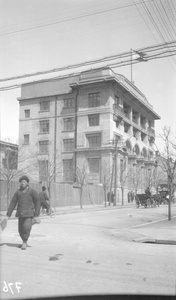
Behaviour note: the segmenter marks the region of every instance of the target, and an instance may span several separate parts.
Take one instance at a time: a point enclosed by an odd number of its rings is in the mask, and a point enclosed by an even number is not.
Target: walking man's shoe
[[[23,242],[22,246],[21,247],[22,250],[26,250],[27,246],[27,243]]]

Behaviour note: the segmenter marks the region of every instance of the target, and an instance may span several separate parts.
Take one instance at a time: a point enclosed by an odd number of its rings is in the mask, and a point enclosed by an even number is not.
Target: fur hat
[[[29,183],[29,178],[26,176],[22,176],[19,180],[20,183],[23,179],[24,180],[28,183]]]

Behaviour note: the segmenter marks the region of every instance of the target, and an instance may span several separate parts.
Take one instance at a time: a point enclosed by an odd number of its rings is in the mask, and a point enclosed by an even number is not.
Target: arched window
[[[140,157],[140,150],[138,145],[136,144],[134,147],[134,151],[138,157],[139,155]]]
[[[141,154],[144,158],[147,158],[147,149],[145,148],[143,148]]]
[[[132,149],[132,148],[131,144],[129,140],[126,141],[127,152],[130,153],[131,153]]]

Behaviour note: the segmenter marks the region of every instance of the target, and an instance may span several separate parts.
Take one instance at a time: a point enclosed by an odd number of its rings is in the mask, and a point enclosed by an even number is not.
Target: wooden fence
[[[69,206],[78,205],[80,204],[80,189],[79,189],[73,186],[75,185],[65,184],[55,184],[52,186],[51,193],[51,205],[55,207]],[[98,185],[86,185],[88,186],[83,186],[82,201],[82,205],[101,204],[104,202],[104,196],[103,187]]]
[[[51,196],[50,198],[51,206],[55,207],[59,207],[70,206],[80,205],[80,197],[79,192],[81,191],[77,188],[73,186],[75,185],[64,183],[65,184],[57,183],[53,183],[51,189]],[[101,204],[104,202],[104,196],[103,187],[98,185],[88,185],[83,187],[82,201],[82,205]],[[6,181],[0,181],[0,211],[6,211],[8,206],[7,199],[7,185]],[[19,182],[13,181],[11,181],[10,186],[10,199],[11,199],[16,190],[19,189]],[[38,192],[42,191],[41,190],[41,185],[37,183],[32,183],[31,181],[30,186],[30,187],[35,189]]]

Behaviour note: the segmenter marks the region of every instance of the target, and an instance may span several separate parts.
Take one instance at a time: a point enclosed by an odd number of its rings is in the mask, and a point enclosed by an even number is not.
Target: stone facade
[[[61,78],[57,80],[49,80],[26,84],[22,86],[21,98],[19,98],[20,109],[19,142],[20,146],[24,145],[26,154],[26,160],[23,164],[30,164],[30,169],[31,175],[40,182],[45,180],[46,169],[49,169],[56,182],[74,181],[77,173],[80,177],[85,173],[86,181],[92,184],[99,184],[104,183],[104,178],[105,166],[108,171],[105,172],[111,174],[114,169],[114,176],[108,179],[108,190],[110,185],[114,187],[114,183],[119,195],[122,188],[133,190],[143,190],[146,186],[146,179],[154,165],[155,154],[154,150],[155,130],[154,132],[155,120],[160,118],[149,103],[143,94],[130,82],[123,76],[115,73],[109,68],[103,70],[88,72],[84,72],[76,76]],[[32,158],[39,163],[32,163]],[[113,164],[116,160],[116,166]],[[137,181],[137,174],[139,177]]]

